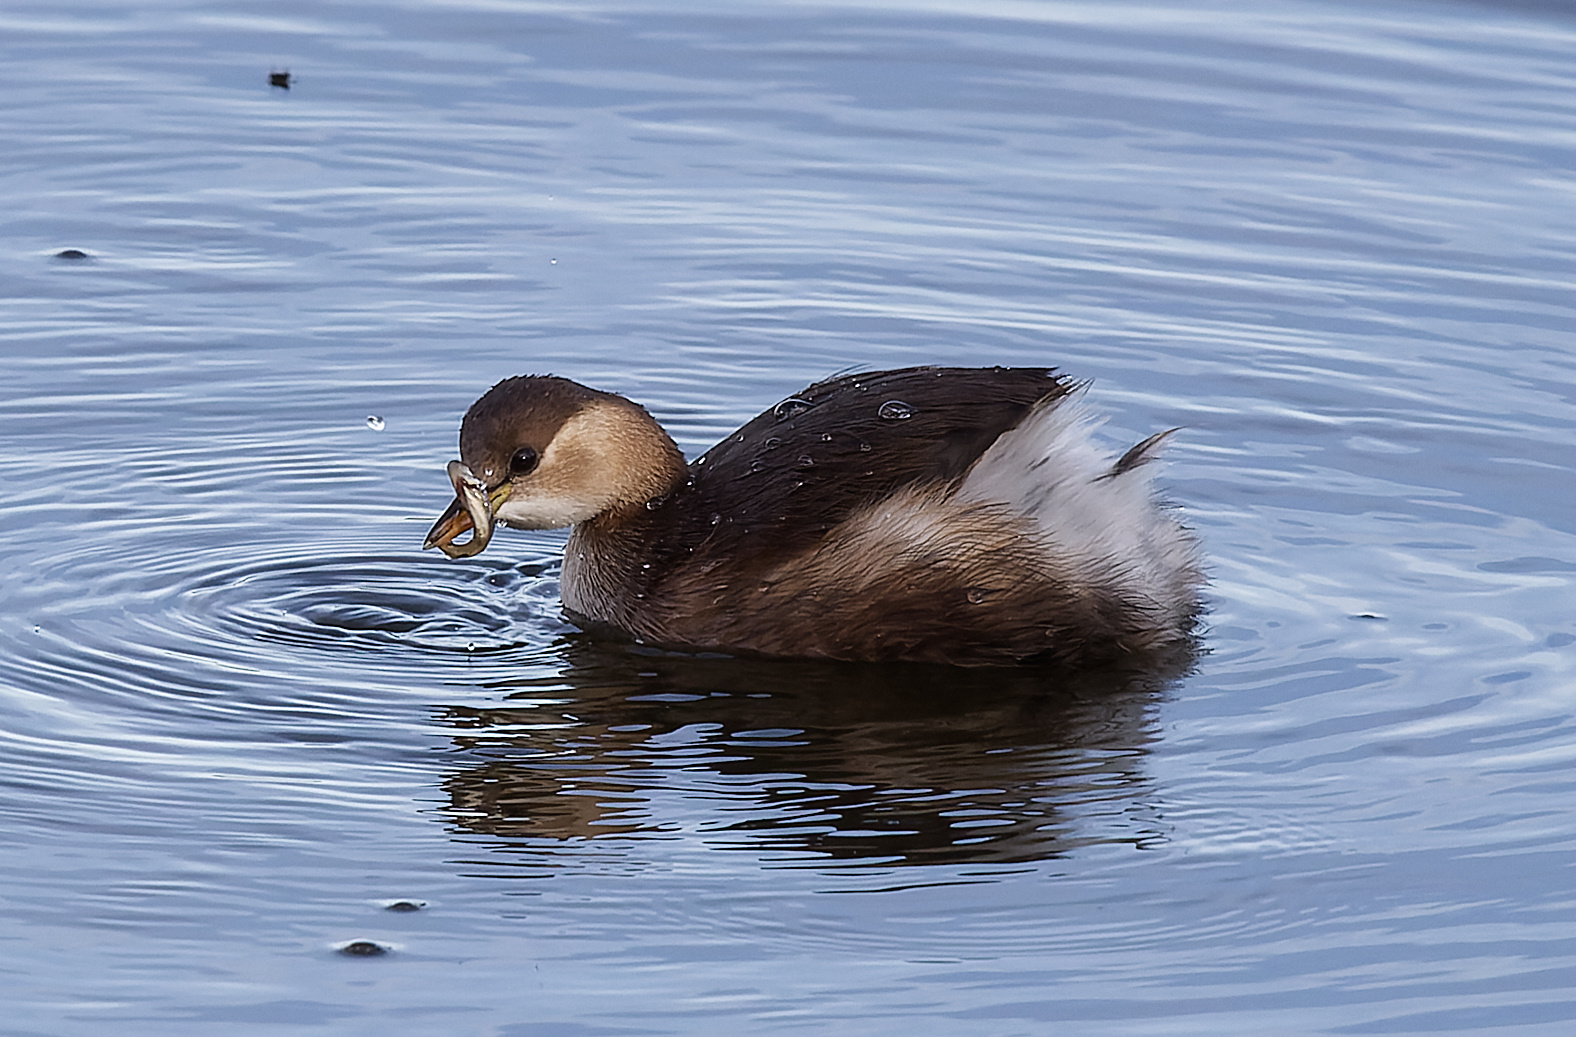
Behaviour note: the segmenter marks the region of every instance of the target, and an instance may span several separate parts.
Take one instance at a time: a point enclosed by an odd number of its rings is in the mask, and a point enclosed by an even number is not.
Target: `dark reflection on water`
[[[563,852],[561,841],[656,836],[684,823],[664,813],[664,800],[676,792],[708,801],[702,831],[711,846],[750,850],[776,860],[894,864],[1043,861],[1095,840],[1143,844],[1160,836],[1142,822],[1143,760],[1154,734],[1154,705],[1189,660],[1174,657],[1159,671],[1072,675],[1033,669],[976,670],[653,656],[575,638],[567,665],[557,679],[503,682],[509,703],[496,707],[450,706],[442,711],[464,763],[443,781],[450,817],[463,831],[482,834],[545,858]],[[1092,835],[1078,823],[1097,804],[1103,813],[1132,814],[1125,831]]]

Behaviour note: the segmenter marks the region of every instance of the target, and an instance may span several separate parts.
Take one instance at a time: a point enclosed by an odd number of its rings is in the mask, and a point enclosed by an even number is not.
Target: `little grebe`
[[[514,377],[496,384],[469,409],[461,425],[460,459],[447,466],[457,496],[424,543],[457,558],[484,550],[497,522],[525,530],[573,526],[560,578],[565,612],[581,626],[610,628],[651,644],[694,650],[850,660],[904,660],[980,665],[1038,661],[1092,665],[1187,642],[1196,622],[1203,579],[1195,540],[1155,498],[1147,465],[1170,432],[1150,436],[1113,461],[1093,444],[1079,386],[1048,368],[916,368],[841,376],[809,387],[755,418],[690,464],[644,407],[551,375]]]

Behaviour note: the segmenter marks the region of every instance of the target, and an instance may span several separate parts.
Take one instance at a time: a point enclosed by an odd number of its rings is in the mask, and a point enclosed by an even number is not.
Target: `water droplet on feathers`
[[[887,420],[905,420],[911,418],[915,412],[915,408],[901,400],[889,400],[882,404],[878,411],[878,417]]]
[[[810,409],[813,405],[810,401],[797,397],[789,397],[778,404],[772,409],[777,421],[790,419]]]

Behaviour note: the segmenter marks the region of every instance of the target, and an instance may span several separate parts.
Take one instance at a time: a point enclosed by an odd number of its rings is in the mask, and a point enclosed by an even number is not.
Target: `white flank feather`
[[[1016,427],[1001,436],[976,462],[958,490],[957,500],[1000,503],[1036,523],[1058,570],[1106,575],[1129,593],[1168,611],[1178,603],[1191,603],[1202,579],[1195,540],[1157,500],[1152,481],[1152,465],[1140,463],[1116,476],[1111,474],[1116,459],[1095,445],[1091,433],[1100,423],[1091,417],[1080,392],[1041,405]]]

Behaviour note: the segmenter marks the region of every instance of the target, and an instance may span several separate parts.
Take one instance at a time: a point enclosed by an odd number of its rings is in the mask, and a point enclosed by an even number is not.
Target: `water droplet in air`
[[[911,418],[916,411],[912,406],[900,400],[889,400],[882,404],[878,411],[879,418],[890,420],[905,420]]]
[[[365,420],[367,427],[375,431],[381,431],[386,427],[386,423],[383,417],[376,415],[368,415]]]
[[[810,455],[806,454],[798,457],[795,463],[797,467],[802,469],[812,467],[816,464],[814,460]]]
[[[872,449],[870,444],[860,440],[859,447],[860,452],[868,452]]]
[[[966,592],[967,600],[972,604],[980,604],[988,598],[991,592],[985,588],[973,587],[975,588],[968,588]]]
[[[477,647],[474,642],[468,642],[465,649],[467,653],[472,653],[476,651]]]
[[[797,397],[789,397],[775,406],[773,410],[774,416],[779,420],[784,420],[792,418],[810,409],[813,405],[810,401]]]
[[[648,570],[652,568],[651,563],[643,563],[641,567],[644,570]]]
[[[715,526],[720,523],[721,519],[721,514],[713,514],[710,520],[710,524]]]
[[[550,265],[557,265],[558,261],[555,257],[550,260]]]
[[[830,442],[833,438],[831,433],[823,433],[820,438],[824,442]]]

